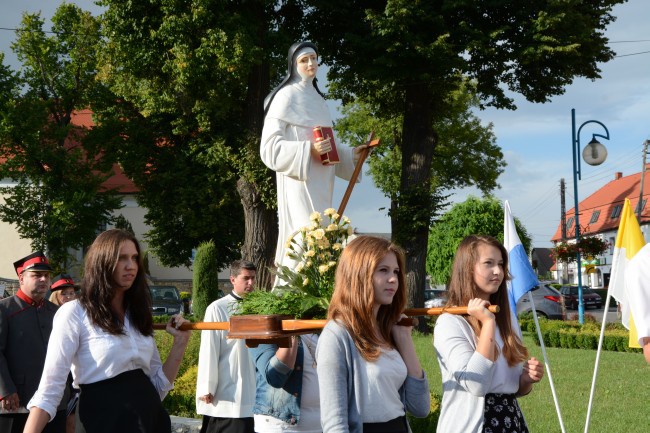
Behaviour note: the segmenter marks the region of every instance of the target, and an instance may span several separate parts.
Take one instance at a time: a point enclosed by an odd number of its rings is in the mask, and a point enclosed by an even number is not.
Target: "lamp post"
[[[575,233],[576,245],[579,245],[580,241],[579,209],[578,186],[578,180],[581,179],[580,154],[580,132],[584,126],[591,123],[595,123],[601,126],[605,131],[606,135],[596,134],[592,134],[592,139],[582,152],[582,156],[587,164],[594,166],[602,164],[605,160],[607,156],[607,149],[595,137],[600,137],[609,140],[609,131],[603,123],[595,120],[589,120],[581,124],[576,131],[575,113],[575,109],[571,109],[572,125],[572,140],[573,162],[574,198],[575,203],[574,210]],[[581,256],[579,249],[576,254],[578,293],[578,307],[579,323],[584,325],[584,309],[582,283]]]

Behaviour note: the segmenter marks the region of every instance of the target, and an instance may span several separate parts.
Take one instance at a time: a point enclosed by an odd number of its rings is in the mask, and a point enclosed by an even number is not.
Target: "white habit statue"
[[[288,73],[284,80],[264,100],[265,118],[261,140],[260,154],[265,165],[276,172],[279,230],[275,260],[276,264],[294,268],[296,263],[286,255],[285,243],[301,228],[310,224],[309,216],[315,211],[322,213],[326,209],[332,207],[332,199],[335,176],[350,180],[359,151],[343,145],[337,147],[340,163],[333,165],[321,165],[320,155],[332,150],[329,141],[315,142],[312,129],[317,126],[332,127],[332,122],[327,105],[316,83],[318,53],[315,44],[308,42],[302,42],[291,45],[288,55]]]

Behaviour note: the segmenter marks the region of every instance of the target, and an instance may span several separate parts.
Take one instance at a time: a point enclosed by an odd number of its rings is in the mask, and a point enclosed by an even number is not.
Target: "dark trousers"
[[[24,413],[12,414],[0,415],[0,433],[22,433],[28,416],[30,414]],[[65,411],[58,411],[54,419],[45,426],[43,433],[66,433],[66,418]]]
[[[244,418],[230,418],[212,417],[204,415],[200,433],[254,433],[254,420],[252,417]]]

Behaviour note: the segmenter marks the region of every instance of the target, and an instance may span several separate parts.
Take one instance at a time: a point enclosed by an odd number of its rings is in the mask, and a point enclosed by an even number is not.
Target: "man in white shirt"
[[[197,413],[203,415],[202,433],[254,433],[253,409],[256,390],[255,367],[243,339],[227,339],[227,331],[202,331],[198,367],[196,394]],[[256,268],[253,263],[239,259],[230,265],[230,280],[233,286],[231,293],[213,302],[206,308],[204,322],[222,322],[229,321],[230,316],[238,307],[238,302],[247,294],[254,290]]]

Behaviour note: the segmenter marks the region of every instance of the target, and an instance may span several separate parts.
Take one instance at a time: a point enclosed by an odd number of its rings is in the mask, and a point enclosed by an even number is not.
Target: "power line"
[[[616,58],[624,57],[633,56],[644,54],[646,54],[650,53],[650,51],[645,51],[641,52],[626,54],[613,56]]]

